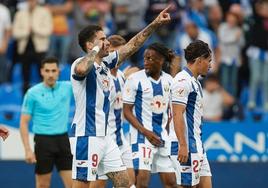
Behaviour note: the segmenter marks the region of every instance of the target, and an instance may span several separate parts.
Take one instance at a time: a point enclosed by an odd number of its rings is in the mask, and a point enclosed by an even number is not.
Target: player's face
[[[41,69],[41,74],[43,78],[43,80],[45,84],[46,85],[51,87],[54,86],[55,82],[58,80],[59,72],[59,68],[56,63],[46,63]]]
[[[151,76],[153,76],[157,74],[162,70],[162,66],[164,62],[164,58],[157,52],[151,49],[146,49],[144,55],[144,66],[145,72]]]
[[[104,32],[103,31],[99,31],[97,32],[96,33],[96,40],[100,40],[102,44],[102,48],[100,50],[99,55],[100,57],[104,57],[109,55],[110,42],[108,41]]]
[[[212,59],[210,55],[209,57],[205,58],[204,57],[200,57],[199,66],[199,75],[204,76],[206,76],[211,67],[211,63]]]

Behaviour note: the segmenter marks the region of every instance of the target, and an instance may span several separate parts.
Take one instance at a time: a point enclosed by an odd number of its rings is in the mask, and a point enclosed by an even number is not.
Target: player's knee
[[[143,188],[147,188],[149,184],[149,179],[147,177],[143,176],[144,177],[139,177],[137,180],[137,187]]]
[[[37,184],[36,187],[39,188],[49,188],[50,187],[50,183],[48,182],[42,181],[40,181],[35,184]]]
[[[116,188],[128,188],[129,186],[129,180],[127,176],[124,176],[122,177],[118,180],[114,186]]]
[[[178,186],[177,187],[176,177],[174,176],[175,177],[171,176],[169,178],[164,181],[166,182],[162,182],[165,184],[165,187],[172,188],[177,188]]]

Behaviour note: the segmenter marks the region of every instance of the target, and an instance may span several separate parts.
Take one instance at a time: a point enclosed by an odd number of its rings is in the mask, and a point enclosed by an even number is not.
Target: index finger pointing
[[[160,12],[163,13],[167,13],[169,9],[171,6],[172,5],[168,5],[165,9]]]

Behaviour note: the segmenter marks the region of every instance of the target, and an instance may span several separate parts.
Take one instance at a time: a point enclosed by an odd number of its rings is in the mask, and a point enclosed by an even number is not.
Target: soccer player
[[[9,130],[6,128],[2,126],[0,126],[0,138],[1,136],[4,141],[9,135]]]
[[[125,117],[132,126],[131,129],[131,139],[134,168],[137,172],[136,181],[136,187],[139,188],[148,187],[150,178],[151,172],[159,173],[165,188],[177,187],[175,174],[172,162],[169,157],[169,142],[166,128],[168,121],[168,110],[170,102],[170,96],[172,76],[162,71],[163,64],[167,62],[171,63],[173,56],[169,49],[159,43],[153,43],[147,47],[144,53],[144,69],[131,75],[127,80],[124,88],[123,97],[123,110]]]
[[[203,111],[203,106],[202,99],[203,97],[201,85],[198,79],[198,76],[205,76],[211,67],[211,51],[207,43],[198,40],[189,44],[184,51],[185,53],[185,58],[187,62],[187,66],[179,73],[174,78],[172,86],[172,102],[174,126],[176,137],[175,141],[172,142],[171,151],[172,158],[177,169],[176,173],[177,179],[177,184],[184,188],[192,187],[196,187],[197,184],[199,188],[211,188],[211,174],[209,165],[203,146],[201,139],[201,131]]]
[[[170,21],[170,16],[167,8],[160,13],[156,19],[143,30],[131,39],[127,44],[123,46],[117,51],[109,53],[110,44],[100,26],[90,25],[80,31],[78,38],[80,47],[86,52],[85,56],[77,59],[72,65],[71,70],[71,78],[76,104],[76,109],[71,130],[71,136],[74,136],[72,147],[73,155],[74,153],[73,161],[72,178],[74,179],[73,187],[88,187],[91,181],[96,181],[96,174],[101,175],[105,174],[113,181],[114,187],[128,187],[129,183],[126,168],[121,159],[120,150],[110,135],[107,135],[106,131],[108,123],[108,119],[110,103],[109,97],[110,93],[110,71],[108,70],[117,66],[136,51],[155,30],[162,25]]]
[[[35,163],[36,185],[37,188],[50,187],[51,176],[54,165],[56,165],[64,184],[66,188],[71,188],[72,184],[71,174],[72,162],[72,157],[68,135],[67,133],[68,129],[68,123],[70,102],[73,95],[72,90],[71,83],[66,81],[57,81],[59,74],[59,63],[57,58],[46,58],[42,61],[41,68],[41,74],[43,78],[43,82],[34,86],[27,91],[24,97],[20,121],[20,132],[25,151],[26,163]],[[31,118],[33,123],[34,143],[35,141],[34,152],[32,150],[29,143],[29,132],[28,128]]]
[[[123,162],[126,166],[129,178],[129,188],[135,188],[135,173],[133,169],[133,166],[131,148],[129,143],[126,139],[124,135],[122,126],[123,124],[123,118],[122,107],[123,109],[122,97],[123,87],[125,82],[125,78],[123,73],[118,68],[118,66],[111,70],[111,98],[108,126],[107,132],[110,134],[118,146],[121,153]],[[122,46],[126,44],[126,40],[119,35],[113,35],[107,38],[111,45],[109,51],[112,52],[118,50]],[[97,181],[91,183],[90,188],[105,188],[107,178],[109,177],[105,176],[99,176]]]

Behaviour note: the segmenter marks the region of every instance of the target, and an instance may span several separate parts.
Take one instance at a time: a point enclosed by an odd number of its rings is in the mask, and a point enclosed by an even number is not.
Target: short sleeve
[[[114,51],[114,52],[109,53],[109,55],[103,58],[103,62],[108,68],[112,69],[116,67],[118,63],[119,58],[118,51]]]
[[[32,115],[34,107],[34,100],[32,96],[29,92],[29,91],[25,94],[23,102],[22,107],[21,113],[23,114],[27,114]]]
[[[123,99],[123,103],[132,104],[134,104],[136,95],[137,89],[135,85],[134,79],[133,77],[129,77],[126,81],[125,86],[124,84]]]
[[[188,101],[188,97],[190,93],[190,89],[189,84],[186,79],[182,78],[175,78],[173,81],[171,88],[172,94],[172,103],[175,104],[182,104],[186,105]]]

